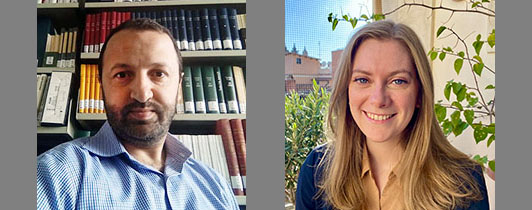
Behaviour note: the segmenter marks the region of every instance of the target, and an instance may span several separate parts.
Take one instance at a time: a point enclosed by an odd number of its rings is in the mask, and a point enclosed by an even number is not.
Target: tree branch
[[[441,50],[438,50],[434,52],[440,52],[438,53],[445,52],[447,54],[451,55],[462,58],[459,55],[451,52]],[[479,63],[481,62],[475,59],[467,58],[464,57],[463,59],[466,60],[474,61],[475,63]],[[495,74],[495,71],[488,67],[489,66],[484,65],[484,69],[485,68],[492,73]]]
[[[454,12],[458,12],[477,13],[482,14],[491,17],[495,17],[494,11],[493,13],[484,12],[484,11],[465,9],[454,9],[446,7],[441,6],[435,7],[423,4],[424,3],[405,3],[400,6],[389,12],[382,14],[386,16],[393,13],[402,8],[406,6],[410,7],[413,6],[418,6],[427,8],[433,10],[445,10]]]

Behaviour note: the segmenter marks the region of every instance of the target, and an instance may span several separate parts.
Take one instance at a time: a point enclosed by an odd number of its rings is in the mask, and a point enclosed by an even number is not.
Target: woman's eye
[[[353,81],[356,82],[364,84],[368,82],[368,80],[364,78],[357,78]]]
[[[405,80],[399,79],[395,79],[397,80],[393,80],[392,83],[398,85],[406,84],[409,83]]]

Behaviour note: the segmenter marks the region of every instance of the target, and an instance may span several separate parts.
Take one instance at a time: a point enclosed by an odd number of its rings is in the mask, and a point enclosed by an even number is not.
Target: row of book
[[[182,84],[182,97],[179,97],[177,108],[177,113],[212,113],[216,114],[237,113],[246,114],[246,99],[245,76],[245,71],[242,67],[226,65],[222,66],[210,65],[184,66],[184,74]]]
[[[209,166],[221,174],[231,185],[235,195],[245,195],[246,171],[246,147],[244,130],[245,120],[235,119],[223,119],[217,121],[215,135],[175,135],[192,153],[191,157]]]
[[[237,10],[233,8],[223,8],[219,9],[211,8],[204,8],[195,10],[175,9],[169,9],[161,11],[146,11],[126,12],[110,11],[87,14],[86,18],[85,33],[83,44],[83,52],[88,53],[96,53],[100,52],[103,45],[111,30],[119,25],[126,20],[140,18],[148,18],[156,21],[168,29],[177,42],[179,49],[184,51],[209,50],[240,50],[245,48],[245,39],[246,27],[245,14],[237,14]]]
[[[50,3],[78,3],[78,0],[37,0],[38,5],[39,4]]]
[[[53,72],[50,74],[37,74],[37,120],[40,125],[66,125],[69,108],[70,98],[69,100],[70,89],[72,78],[72,73],[68,72]]]
[[[99,77],[98,64],[81,64],[80,73],[80,86],[79,90],[78,113],[105,113],[105,108],[104,104],[102,91],[101,84],[98,78]]]
[[[78,31],[77,27],[69,28],[61,28],[59,34],[53,26],[50,19],[46,18],[38,19],[38,37],[37,35],[38,49],[37,53],[38,65],[40,67],[75,68],[76,47],[76,43]]]

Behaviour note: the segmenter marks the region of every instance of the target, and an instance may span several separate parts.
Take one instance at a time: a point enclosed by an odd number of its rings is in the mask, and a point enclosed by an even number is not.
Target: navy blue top
[[[296,210],[312,209],[327,210],[332,209],[330,206],[326,205],[321,197],[316,199],[314,198],[318,190],[317,184],[321,177],[323,172],[323,168],[317,166],[319,162],[323,157],[325,149],[325,145],[321,145],[312,150],[302,165],[299,175],[296,194]],[[485,181],[482,171],[479,165],[475,170],[471,170],[471,174],[473,175],[479,186],[483,199],[479,201],[475,201],[470,204],[468,208],[457,208],[454,210],[489,210],[489,205]]]

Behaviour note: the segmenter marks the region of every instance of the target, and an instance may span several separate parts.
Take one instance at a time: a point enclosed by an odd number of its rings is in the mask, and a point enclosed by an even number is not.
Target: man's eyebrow
[[[130,65],[123,63],[118,63],[116,64],[111,67],[111,71],[116,68],[121,68],[126,69],[131,67]]]

